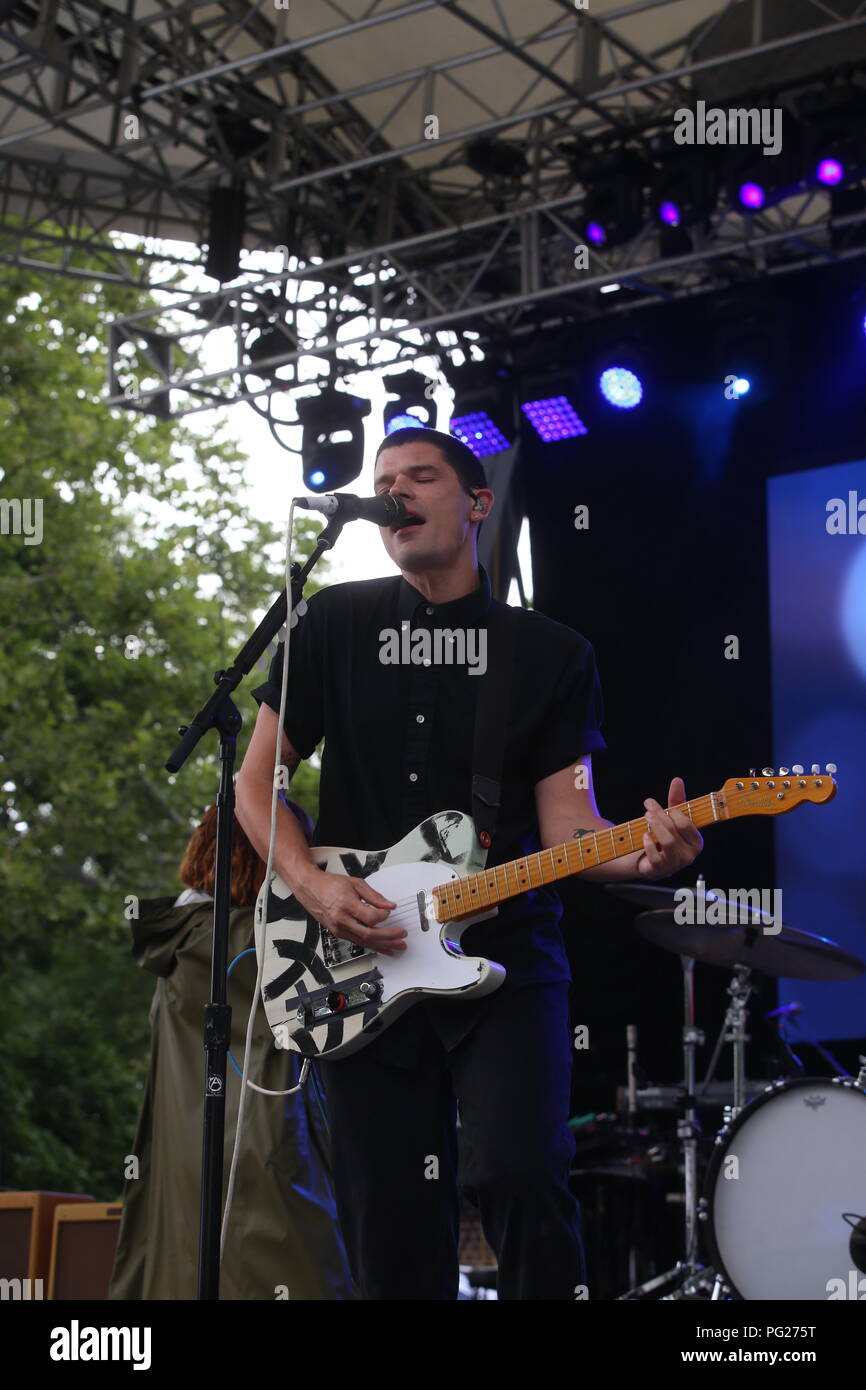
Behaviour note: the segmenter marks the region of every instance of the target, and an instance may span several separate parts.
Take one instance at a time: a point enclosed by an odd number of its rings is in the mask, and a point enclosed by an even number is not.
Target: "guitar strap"
[[[487,667],[480,680],[475,719],[472,764],[472,813],[476,830],[479,865],[483,867],[494,835],[501,801],[501,780],[513,666],[513,632],[506,605],[493,601],[487,619]]]

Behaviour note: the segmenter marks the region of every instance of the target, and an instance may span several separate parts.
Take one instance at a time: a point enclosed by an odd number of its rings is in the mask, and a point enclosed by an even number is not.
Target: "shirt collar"
[[[398,598],[398,615],[401,621],[411,620],[420,608],[424,612],[429,606],[433,611],[433,615],[444,626],[480,624],[485,623],[491,604],[491,585],[485,569],[479,565],[479,585],[468,594],[444,603],[431,603],[401,575]]]

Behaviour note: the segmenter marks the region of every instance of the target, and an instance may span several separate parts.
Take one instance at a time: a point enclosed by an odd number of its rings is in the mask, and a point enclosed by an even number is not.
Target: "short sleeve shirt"
[[[471,813],[472,760],[475,711],[481,684],[484,647],[481,636],[493,601],[487,576],[482,567],[477,588],[460,599],[432,604],[402,576],[337,584],[314,594],[291,634],[285,733],[298,755],[307,759],[324,737],[316,843],[373,852],[393,845],[423,820],[443,809]],[[486,862],[490,867],[541,849],[533,788],[540,780],[575,764],[581,756],[603,749],[601,690],[591,643],[575,631],[531,610],[500,605],[513,631],[513,660],[499,818]],[[504,901],[495,918],[466,927],[460,942],[464,951],[496,960],[505,967],[511,983],[569,980],[569,967],[558,925],[562,906],[552,885]],[[283,649],[280,645],[265,683],[252,692],[256,700],[279,712]],[[448,633],[458,635],[453,661],[443,657]]]

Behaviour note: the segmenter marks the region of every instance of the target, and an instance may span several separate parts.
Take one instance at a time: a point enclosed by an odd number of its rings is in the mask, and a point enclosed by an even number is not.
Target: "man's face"
[[[383,450],[376,461],[374,487],[376,494],[390,492],[400,500],[409,512],[421,518],[424,524],[408,526],[396,531],[389,528],[380,528],[386,551],[400,569],[407,572],[422,572],[429,569],[449,567],[463,547],[470,544],[471,530],[470,520],[472,501],[454,470],[434,443],[415,441]]]

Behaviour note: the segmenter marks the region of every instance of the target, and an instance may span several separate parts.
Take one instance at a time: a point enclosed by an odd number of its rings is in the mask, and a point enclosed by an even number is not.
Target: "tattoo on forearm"
[[[586,835],[592,834],[595,832],[590,828],[577,828],[572,834],[571,838],[577,839]]]

